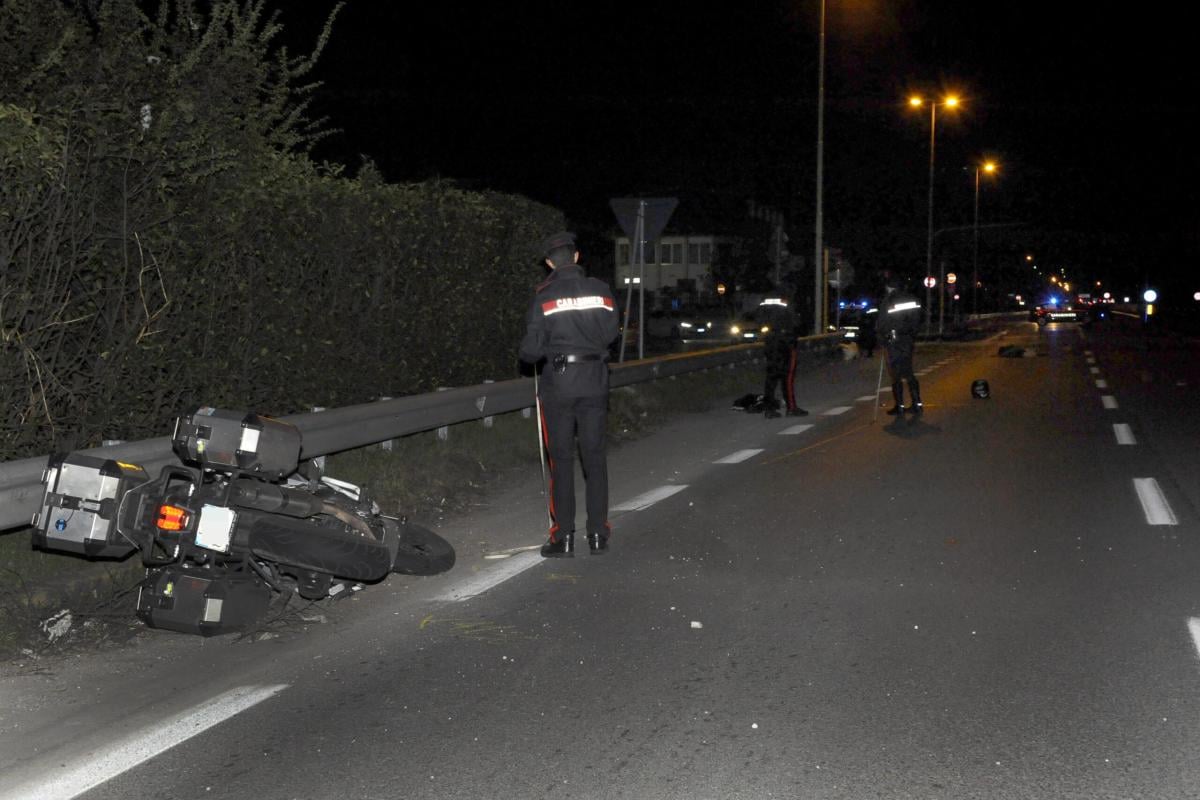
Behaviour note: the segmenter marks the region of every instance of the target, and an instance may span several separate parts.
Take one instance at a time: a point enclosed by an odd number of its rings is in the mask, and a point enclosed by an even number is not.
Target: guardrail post
[[[312,461],[319,471],[324,474],[326,467],[326,455],[321,455],[313,458]],[[312,407],[312,413],[319,413],[325,411],[326,407]]]
[[[438,428],[436,433],[438,441],[447,441],[449,434],[449,426],[443,426]],[[438,387],[435,391],[440,392],[447,391],[452,387]]]
[[[389,439],[378,443],[381,450],[389,452],[393,451],[395,440]],[[388,401],[394,398],[387,396],[382,396],[377,400],[380,402]]]
[[[483,423],[484,427],[490,429],[493,427],[494,417],[490,415],[483,417]],[[486,379],[482,382],[485,384],[492,384],[496,381],[490,379]],[[486,395],[480,399],[486,402]],[[482,408],[480,408],[481,412]]]

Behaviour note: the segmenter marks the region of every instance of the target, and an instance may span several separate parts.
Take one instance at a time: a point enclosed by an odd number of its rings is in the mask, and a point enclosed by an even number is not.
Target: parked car
[[[650,337],[680,341],[714,338],[715,332],[721,325],[719,315],[710,311],[700,310],[660,310],[650,313],[647,317],[646,335]]]

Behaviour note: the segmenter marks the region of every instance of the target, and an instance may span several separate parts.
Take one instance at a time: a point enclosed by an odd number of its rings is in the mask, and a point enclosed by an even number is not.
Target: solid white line
[[[1136,440],[1129,424],[1118,423],[1113,425],[1114,432],[1119,445],[1136,445]]]
[[[1107,383],[1105,379],[1096,379],[1095,384],[1096,388],[1107,388]]]
[[[1197,652],[1197,655],[1200,656],[1200,618],[1192,617],[1188,619],[1188,628],[1192,638],[1193,644]]]
[[[1101,398],[1104,409],[1113,410],[1118,409],[1118,404],[1115,396],[1109,395],[1103,395]]]
[[[614,507],[612,511],[637,511],[642,510],[687,488],[687,485],[666,485],[642,494]]]
[[[1100,369],[1096,366],[1088,367],[1091,374],[1095,375],[1100,373]]]
[[[762,452],[764,449],[743,449],[717,460],[712,463],[717,464],[734,464],[743,462]]]
[[[876,399],[877,395],[868,395],[855,398],[854,402],[871,402]]]
[[[1151,478],[1134,478],[1133,482],[1148,523],[1152,525],[1177,525],[1177,519],[1155,479]]]
[[[814,424],[799,424],[791,426],[780,431],[778,435],[796,435],[804,432],[814,427]]]
[[[513,556],[496,566],[490,567],[433,599],[442,602],[460,602],[479,595],[517,575],[543,562],[540,552],[524,552]]]
[[[851,406],[838,406],[840,407],[835,407],[823,412],[823,415],[828,416],[834,416],[839,415],[851,410]]]
[[[287,688],[287,684],[239,687],[181,713],[172,716],[123,741],[80,757],[83,762],[62,772],[56,772],[43,782],[30,782],[12,792],[0,794],[4,800],[69,800],[80,795],[195,736]]]

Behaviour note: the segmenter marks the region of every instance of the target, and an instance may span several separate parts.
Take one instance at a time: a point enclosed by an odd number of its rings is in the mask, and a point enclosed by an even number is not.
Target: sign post
[[[645,303],[645,243],[656,241],[661,234],[678,203],[677,198],[610,198],[610,205],[621,228],[631,240],[631,250],[630,267],[639,266],[639,277],[638,358],[644,358]],[[625,330],[628,330],[630,314],[632,283],[626,297]],[[624,362],[625,335],[623,331],[619,361]]]

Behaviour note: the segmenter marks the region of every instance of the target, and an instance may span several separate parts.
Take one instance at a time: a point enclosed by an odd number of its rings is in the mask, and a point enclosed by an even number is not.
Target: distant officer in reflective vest
[[[922,312],[920,303],[912,296],[899,289],[899,281],[890,273],[885,273],[884,278],[887,294],[879,310],[876,329],[878,338],[885,348],[895,405],[886,412],[891,415],[902,415],[906,409],[903,402],[903,383],[907,381],[912,403],[908,410],[915,415],[923,414],[919,383],[913,371],[913,358],[916,336],[920,328]]]
[[[762,404],[765,418],[776,418],[780,416],[779,404],[776,398],[776,389],[781,387],[788,416],[806,416],[807,411],[797,406],[795,396],[795,387],[797,328],[796,319],[786,299],[776,296],[765,298],[758,306],[758,319],[767,324],[768,330],[764,340],[764,358],[767,365]]]
[[[527,329],[518,351],[521,360],[537,365],[544,446],[550,458],[550,537],[540,550],[544,557],[571,557],[574,553],[575,510],[574,457],[577,437],[586,485],[587,536],[590,553],[597,555],[607,552],[609,535],[606,448],[606,428],[609,382],[608,361],[609,347],[619,333],[619,322],[613,294],[606,282],[586,276],[580,264],[574,235],[563,231],[543,241],[543,255],[552,273],[538,288],[527,316]]]

